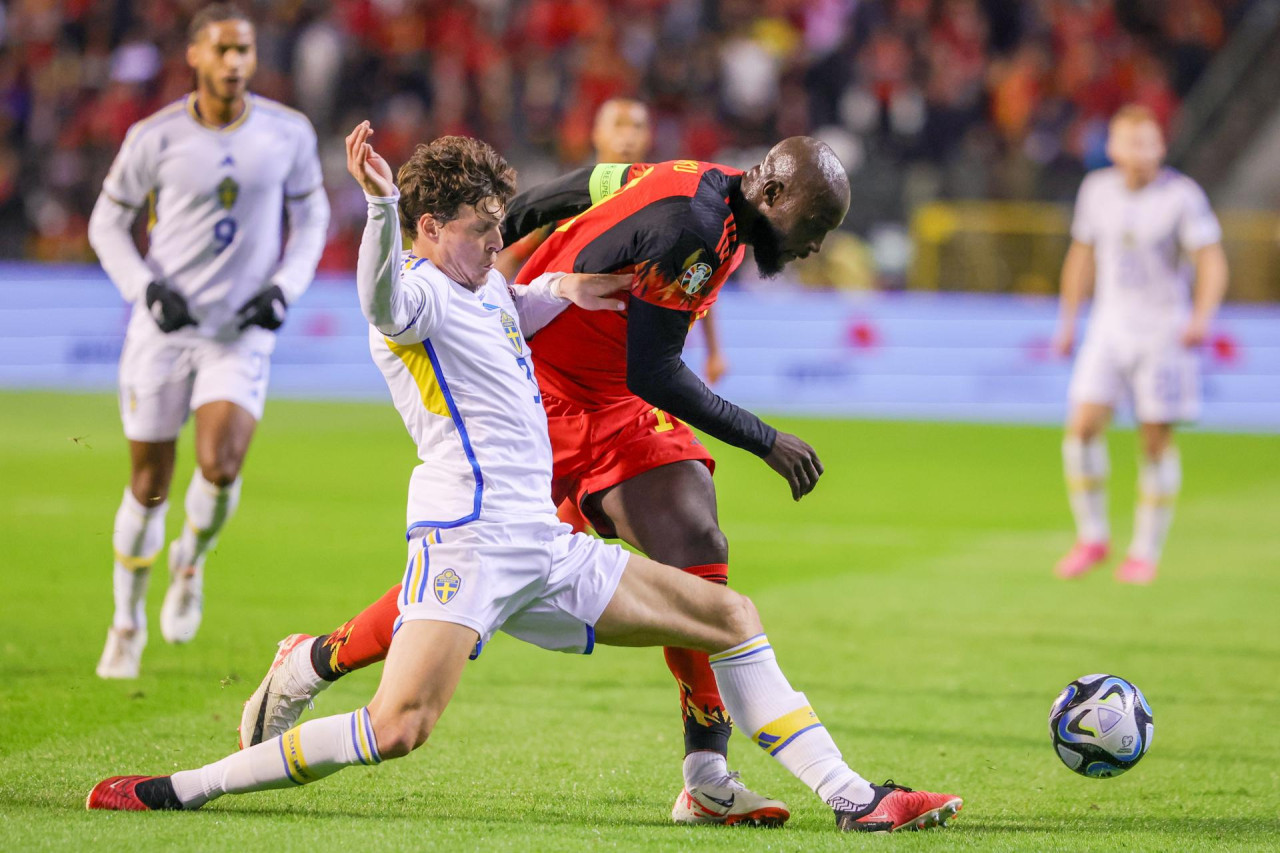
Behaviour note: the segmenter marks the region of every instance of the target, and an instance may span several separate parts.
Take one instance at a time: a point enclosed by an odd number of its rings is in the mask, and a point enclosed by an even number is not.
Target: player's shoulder
[[[277,101],[252,93],[249,96],[254,110],[266,120],[288,128],[314,136],[314,128],[308,117],[302,112]]]
[[[155,138],[155,132],[165,128],[171,128],[175,121],[182,119],[186,114],[186,106],[189,96],[184,96],[159,109],[155,112],[133,123],[127,130],[124,142],[124,147],[132,147],[137,145],[146,138]]]
[[[1194,179],[1173,167],[1166,166],[1161,168],[1156,180],[1164,187],[1183,196],[1197,199],[1204,195],[1204,190]]]
[[[714,246],[724,232],[727,221],[732,218],[731,195],[741,176],[741,171],[711,162],[687,160],[676,160],[654,165],[675,189],[663,199],[665,207],[659,228],[669,236],[694,235]]]
[[[1119,169],[1113,166],[1105,166],[1088,171],[1081,183],[1081,194],[1088,192],[1094,193],[1101,192],[1109,192],[1123,188],[1124,178]]]

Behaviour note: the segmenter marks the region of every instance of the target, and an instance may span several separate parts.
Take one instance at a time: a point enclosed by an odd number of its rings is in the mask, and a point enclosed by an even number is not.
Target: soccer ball
[[[1140,690],[1131,682],[1114,675],[1095,674],[1083,676],[1068,684],[1052,705],[1049,716],[1050,735],[1058,756],[1068,768],[1082,775],[1095,778],[1107,778],[1120,775],[1136,765],[1150,747],[1154,731],[1152,711]]]

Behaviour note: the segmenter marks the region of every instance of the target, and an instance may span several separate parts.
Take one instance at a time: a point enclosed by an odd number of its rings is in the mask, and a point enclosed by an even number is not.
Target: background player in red
[[[787,480],[795,501],[813,489],[823,470],[815,451],[796,436],[780,432],[709,390],[680,359],[688,329],[698,314],[709,308],[750,244],[762,275],[776,276],[789,261],[814,253],[847,212],[850,194],[846,171],[829,147],[810,137],[792,137],[773,147],[761,163],[746,172],[694,160],[655,164],[606,164],[577,171],[516,197],[509,207],[502,237],[511,242],[549,223],[562,222],[523,267],[518,280],[527,281],[547,270],[633,274],[625,312],[585,312],[569,306],[531,340],[555,457],[553,499],[571,498],[601,535],[620,538],[651,556],[716,583],[727,583],[728,543],[718,524],[712,457],[690,427],[756,454]],[[255,744],[290,727],[326,682],[384,658],[398,612],[396,588],[335,632],[318,638],[295,634],[285,640],[266,678],[246,705],[240,732],[243,745]],[[731,728],[705,654],[668,648],[665,657],[680,686],[685,733],[685,786],[672,811],[678,822],[715,823],[781,804],[750,792],[728,770],[725,758]]]

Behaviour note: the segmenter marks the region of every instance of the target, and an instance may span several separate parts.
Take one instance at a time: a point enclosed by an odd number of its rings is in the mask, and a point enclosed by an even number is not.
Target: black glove
[[[243,330],[251,325],[257,325],[269,330],[276,330],[283,324],[287,311],[287,302],[280,287],[274,284],[246,302],[236,313],[239,329]]]
[[[186,300],[181,294],[158,281],[153,281],[147,287],[145,295],[150,313],[159,328],[165,333],[170,333],[186,326],[197,324],[195,319],[191,316]]]

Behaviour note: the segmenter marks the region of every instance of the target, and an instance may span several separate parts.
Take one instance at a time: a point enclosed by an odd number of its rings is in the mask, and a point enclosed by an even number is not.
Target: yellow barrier
[[[1066,206],[1043,203],[966,201],[929,203],[918,208],[911,223],[914,252],[907,283],[912,289],[1049,295],[1057,292],[1062,261],[1069,243],[1070,209]],[[1231,268],[1231,285],[1228,298],[1234,301],[1280,301],[1280,216],[1271,213],[1235,210],[1218,212],[1224,229],[1224,245]]]

